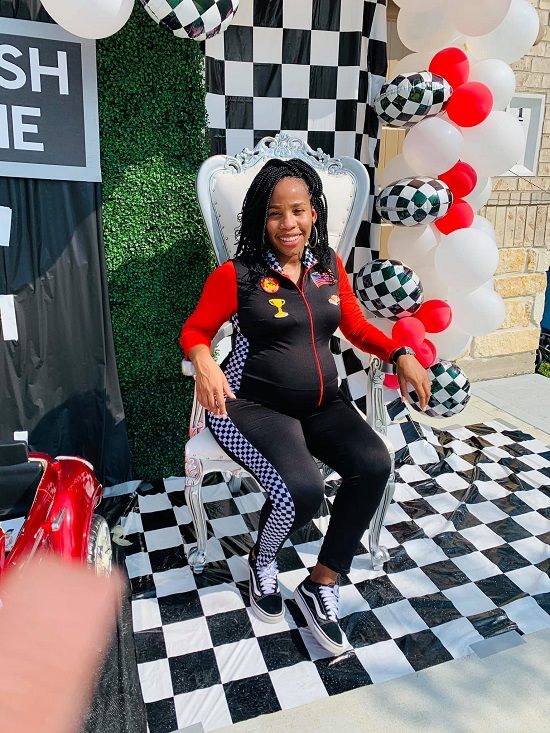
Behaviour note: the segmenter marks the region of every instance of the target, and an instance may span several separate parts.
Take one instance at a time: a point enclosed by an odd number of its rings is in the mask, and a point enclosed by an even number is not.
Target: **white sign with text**
[[[76,37],[54,24],[4,18],[0,18],[0,176],[65,180],[100,181],[99,135],[95,41]]]

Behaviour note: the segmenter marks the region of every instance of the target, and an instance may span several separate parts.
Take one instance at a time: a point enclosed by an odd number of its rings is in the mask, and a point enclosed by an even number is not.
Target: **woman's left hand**
[[[426,409],[431,393],[431,386],[426,369],[419,363],[415,356],[407,354],[398,357],[396,367],[396,373],[399,382],[402,398],[410,401],[408,389],[408,385],[412,386],[416,392],[419,398],[419,403],[422,410]]]

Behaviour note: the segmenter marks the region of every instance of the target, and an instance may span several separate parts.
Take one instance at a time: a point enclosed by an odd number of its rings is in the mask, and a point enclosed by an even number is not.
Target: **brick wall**
[[[497,244],[500,250],[500,262],[495,278],[495,289],[505,299],[507,317],[499,330],[486,336],[475,338],[468,353],[459,360],[472,380],[531,372],[534,368],[534,354],[538,345],[546,282],[546,272],[550,265],[550,219],[548,215],[550,200],[550,33],[549,26],[550,0],[531,0],[539,12],[543,29],[541,39],[531,52],[514,65],[517,81],[517,92],[547,93],[545,118],[537,176],[493,178],[493,193],[486,207],[479,213],[489,219],[495,228]],[[388,42],[390,66],[409,52],[398,40],[395,22],[398,8],[390,2],[388,6]],[[399,151],[403,136],[403,132],[386,128],[383,133],[381,152],[381,166]],[[387,241],[391,226],[384,227],[383,242]]]

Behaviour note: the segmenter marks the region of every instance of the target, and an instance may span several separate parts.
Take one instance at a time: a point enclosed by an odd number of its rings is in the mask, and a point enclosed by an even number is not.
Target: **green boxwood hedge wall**
[[[196,199],[195,178],[199,165],[207,157],[205,95],[202,52],[195,42],[178,39],[154,23],[138,3],[131,18],[123,30],[97,44],[99,104],[103,185],[103,216],[106,259],[117,362],[133,458],[134,478],[147,479],[183,474],[183,452],[192,400],[192,382],[181,375],[178,339],[181,324],[195,305],[205,278],[214,261]]]

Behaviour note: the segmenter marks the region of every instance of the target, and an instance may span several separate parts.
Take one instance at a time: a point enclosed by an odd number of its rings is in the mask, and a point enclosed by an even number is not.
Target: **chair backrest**
[[[217,155],[206,160],[200,168],[197,178],[197,193],[199,203],[219,264],[234,256],[237,243],[235,233],[239,225],[238,216],[241,211],[245,195],[255,175],[268,160],[275,158],[283,159],[298,158],[310,164],[320,175],[328,205],[328,226],[330,243],[345,263],[351,250],[366,207],[369,189],[369,178],[366,168],[357,160],[349,157],[331,158],[319,149],[315,151],[300,139],[291,137],[285,133],[280,133],[273,137],[264,137],[253,150],[246,149],[236,156]]]

